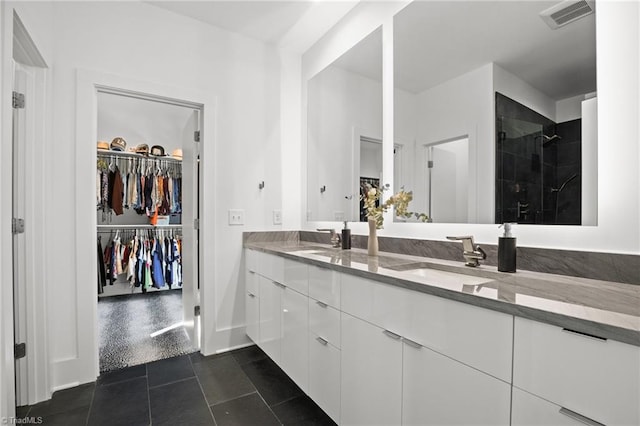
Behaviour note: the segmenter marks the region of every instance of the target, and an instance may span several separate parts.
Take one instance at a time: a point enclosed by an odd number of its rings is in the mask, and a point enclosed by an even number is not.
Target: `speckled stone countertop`
[[[484,265],[474,268],[467,267],[461,262],[381,252],[379,256],[370,257],[364,249],[343,250],[320,244],[291,241],[275,241],[271,242],[245,242],[244,247],[278,255],[282,257],[378,281],[384,283],[430,294],[566,328],[575,331],[640,346],[640,286],[635,285],[527,271],[512,273],[498,272],[496,267]]]

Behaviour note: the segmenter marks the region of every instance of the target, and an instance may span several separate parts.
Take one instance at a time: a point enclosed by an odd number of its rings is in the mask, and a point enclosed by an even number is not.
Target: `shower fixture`
[[[543,139],[542,145],[545,146],[550,143],[558,139],[562,139],[562,137],[556,134],[554,134],[550,136],[543,134],[536,136],[536,138],[540,138]]]
[[[572,175],[572,176],[565,180],[559,188],[553,188],[552,187],[551,192],[555,192],[559,193],[560,192],[564,189],[566,185],[578,176],[578,174],[576,173]]]
[[[578,173],[575,173],[563,182],[561,186],[558,188],[552,188],[550,192],[555,193],[555,212],[554,223],[556,224],[558,223],[559,203],[559,196],[560,194],[566,186],[566,185],[577,177],[578,177]]]

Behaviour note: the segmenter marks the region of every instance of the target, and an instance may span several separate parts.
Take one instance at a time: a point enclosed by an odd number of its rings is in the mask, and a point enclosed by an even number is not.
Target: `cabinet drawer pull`
[[[255,274],[255,271],[251,270],[247,271],[251,274]]]
[[[591,419],[573,411],[563,407],[560,407],[559,413],[564,415],[586,425],[591,426],[605,426],[604,424]]]
[[[323,345],[327,345],[328,343],[329,342],[321,337],[316,337],[316,340]]]
[[[316,304],[319,306],[323,308],[327,308],[328,305],[322,302],[318,301],[316,301]]]
[[[256,295],[251,293],[252,292],[247,292],[249,297],[254,298],[256,297]]]
[[[383,333],[389,337],[390,337],[396,340],[400,340],[401,338],[401,336],[388,330],[383,330]]]
[[[417,349],[421,349],[422,347],[422,345],[405,337],[403,337],[403,342],[412,347]]]
[[[285,289],[286,287],[286,286],[280,283],[273,281],[272,282],[272,283],[281,288]]]
[[[562,331],[578,335],[589,338],[595,339],[601,341],[607,341],[607,339],[605,338],[590,334],[566,328],[562,328]]]

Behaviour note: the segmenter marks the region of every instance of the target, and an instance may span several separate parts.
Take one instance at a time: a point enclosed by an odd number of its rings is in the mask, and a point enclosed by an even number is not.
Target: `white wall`
[[[526,106],[544,116],[555,121],[556,113],[556,102],[545,94],[528,84],[513,74],[494,64],[494,90]]]
[[[241,262],[242,230],[281,229],[272,224],[272,210],[282,208],[282,171],[281,134],[285,128],[290,145],[294,132],[281,119],[281,86],[296,84],[295,70],[300,67],[297,59],[263,43],[215,28],[143,3],[56,2],[53,7],[53,30],[47,39],[52,48],[50,55],[55,70],[52,83],[54,97],[52,143],[46,145],[48,185],[43,190],[43,205],[47,205],[47,232],[42,239],[46,254],[47,282],[43,284],[51,310],[49,320],[52,389],[95,379],[93,354],[82,351],[88,337],[79,333],[80,324],[90,320],[77,308],[78,304],[95,302],[77,300],[78,286],[94,285],[95,275],[74,281],[71,272],[77,268],[73,261],[76,250],[94,250],[93,238],[87,237],[87,247],[76,247],[76,206],[86,201],[74,199],[74,186],[86,184],[69,164],[75,150],[76,108],[85,108],[89,105],[76,105],[76,74],[78,69],[94,70],[136,80],[208,93],[217,99],[215,136],[215,151],[208,151],[207,162],[215,166],[215,177],[204,194],[204,204],[214,207],[201,219],[208,224],[214,238],[202,241],[204,251],[217,254],[202,265],[205,291],[203,318],[207,318],[202,352],[211,353],[247,342],[244,332],[243,276],[239,273]],[[227,211],[231,208],[245,209],[245,227],[227,226]],[[296,91],[288,87],[287,99],[295,99]],[[259,192],[257,183],[265,180],[265,189]],[[280,72],[284,68],[289,72],[290,80]]]
[[[580,95],[569,98],[560,100],[556,102],[556,111],[555,122],[560,123],[573,120],[578,119],[582,117],[582,101],[586,100],[586,95]]]
[[[640,171],[637,167],[639,151],[637,118],[640,112],[638,90],[640,39],[638,32],[640,16],[638,2],[623,2],[605,1],[599,3],[596,18],[597,45],[598,121],[598,226],[593,227],[522,225],[515,229],[519,244],[523,246],[640,254]],[[305,105],[304,79],[312,75],[313,70],[321,69],[363,37],[365,31],[383,24],[384,55],[384,89],[383,122],[385,166],[391,162],[392,150],[388,141],[393,140],[394,113],[393,108],[392,17],[403,5],[376,4],[366,3],[358,6],[339,24],[330,31],[311,49],[303,55],[303,109]],[[392,224],[387,217],[382,235],[443,240],[450,234],[473,234],[478,242],[496,244],[499,233],[496,225]],[[365,235],[368,231],[362,226],[353,226],[353,233]],[[318,223],[305,223],[305,228],[314,228]],[[547,107],[552,110],[555,104]]]

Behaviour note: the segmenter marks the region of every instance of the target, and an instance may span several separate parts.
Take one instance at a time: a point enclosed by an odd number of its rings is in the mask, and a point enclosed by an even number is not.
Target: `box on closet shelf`
[[[156,226],[169,225],[170,221],[170,216],[158,215],[157,218],[157,220],[155,224]]]

